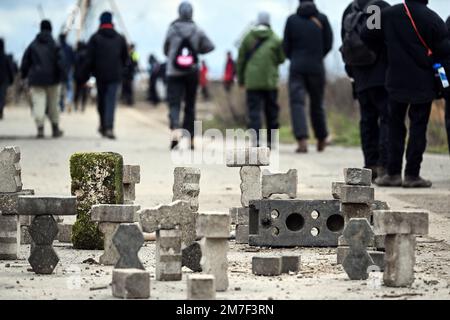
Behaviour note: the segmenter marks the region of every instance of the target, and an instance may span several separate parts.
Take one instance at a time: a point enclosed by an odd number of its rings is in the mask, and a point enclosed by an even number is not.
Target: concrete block
[[[19,256],[20,242],[20,228],[17,216],[4,216],[0,214],[0,260],[17,260]]]
[[[370,187],[362,186],[354,186],[346,185],[341,187],[341,202],[344,204],[370,204],[374,201],[375,193],[374,188]]]
[[[150,274],[144,270],[134,269],[113,269],[112,289],[112,293],[114,297],[124,299],[146,299],[150,298]]]
[[[139,184],[140,182],[140,166],[138,165],[124,165],[123,168],[123,184]]]
[[[298,273],[300,270],[301,261],[301,257],[299,256],[283,256],[281,257],[282,261],[282,268],[281,272],[284,274],[294,273]]]
[[[236,243],[239,244],[248,244],[249,242],[249,225],[238,225],[236,228]]]
[[[132,204],[136,199],[136,189],[135,184],[124,184],[123,188],[124,192],[124,203],[127,204]]]
[[[200,169],[196,168],[192,168],[178,167],[180,168],[175,168],[174,173],[173,197],[172,201],[180,200],[189,202],[193,211],[198,211],[199,205],[200,183],[201,173]]]
[[[427,235],[429,230],[429,213],[425,211],[375,211],[373,215],[374,219],[374,230],[376,235],[393,235],[397,234],[414,235]]]
[[[104,241],[104,248],[103,253],[100,257],[99,262],[101,265],[110,266],[115,266],[120,259],[120,255],[115,246],[113,242],[113,238],[120,225],[119,223],[105,222],[101,222],[98,227],[100,231],[103,235]]]
[[[139,211],[140,224],[141,224],[144,232],[152,233],[160,229],[174,229],[179,228],[182,233],[182,243],[187,246],[193,243],[196,239],[196,224],[198,213],[193,211],[189,202],[179,200],[167,205],[162,205],[152,209],[144,209]]]
[[[18,215],[18,200],[19,196],[32,195],[34,195],[34,190],[22,190],[22,191],[14,193],[0,193],[0,211],[4,215]],[[32,222],[30,220],[30,222],[28,225]]]
[[[250,211],[248,207],[243,207],[245,208],[237,208],[237,225],[249,225],[249,213]]]
[[[241,203],[243,207],[248,207],[250,201],[254,200],[258,200],[262,198],[261,191],[261,169],[256,166],[243,166],[240,171],[241,183],[240,187],[241,191]]]
[[[390,235],[390,234],[386,236],[385,270],[384,273],[384,285],[388,287],[410,287],[414,282],[415,251],[416,247],[416,239],[415,235],[404,234]]]
[[[367,204],[345,204],[343,203],[341,207],[342,213],[344,217],[345,221],[345,223],[348,223],[351,219],[356,218],[364,218],[370,221],[372,214],[371,206]]]
[[[338,244],[338,239],[342,234],[344,227],[344,219],[340,211],[340,202],[337,200],[329,200],[325,201],[317,200],[265,200],[252,201],[250,205],[249,234],[249,243],[251,246],[274,247],[336,247]]]
[[[266,199],[270,198],[273,195],[286,195],[293,199],[297,198],[298,175],[297,170],[293,169],[284,174],[272,174],[267,170],[264,171],[262,177],[262,197]]]
[[[186,267],[194,272],[202,272],[201,262],[202,254],[201,247],[199,243],[198,242],[194,242],[189,246],[183,249],[182,252],[182,266]]]
[[[32,240],[31,241],[31,237],[29,233],[29,226],[21,226],[20,229],[21,234],[20,235],[20,244],[23,245],[30,245]]]
[[[231,150],[227,152],[226,162],[228,167],[260,166],[270,166],[270,148],[265,148],[259,147],[261,148],[249,148],[237,149]]]
[[[58,233],[58,229],[57,224],[53,216],[49,215],[37,215],[33,220],[29,228],[29,232],[31,237],[32,243],[30,255],[28,260],[33,270],[37,274],[52,274],[59,261],[59,258],[53,248],[53,242]],[[19,201],[19,209],[20,207],[20,200]]]
[[[136,205],[119,205],[103,204],[92,206],[90,214],[91,214],[91,221],[101,222],[124,223],[130,223],[139,221],[138,211],[140,210],[140,206]]]
[[[181,239],[181,230],[158,230],[156,234],[156,244],[160,254],[165,255],[177,254],[181,254],[181,248],[182,244]]]
[[[188,300],[215,300],[216,296],[215,279],[213,275],[189,275],[187,281]]]
[[[37,196],[19,196],[18,201],[18,209],[19,215],[29,215],[33,216],[38,215],[54,215],[61,216],[76,215],[76,204],[77,198],[72,196],[61,197]]]
[[[230,234],[230,228],[231,222],[230,217],[228,213],[202,213],[198,215],[197,224],[197,234],[199,237],[214,238],[223,238],[227,239]]]
[[[61,243],[72,243],[72,233],[73,225],[71,224],[67,224],[61,223],[59,224],[58,225],[58,241]]]
[[[281,275],[282,271],[282,257],[253,257],[252,262],[252,273],[259,276],[277,276]]]
[[[160,255],[156,254],[156,262],[157,260],[155,271],[156,281],[182,281],[182,254],[166,255]]]
[[[138,256],[138,253],[144,243],[144,239],[141,228],[140,228],[138,223],[127,223],[125,224],[121,224],[115,233],[113,237],[113,243],[118,252],[120,256],[118,261],[115,266],[116,269],[138,269],[145,270],[143,265]]]
[[[346,183],[338,182],[333,182],[332,185],[332,193],[333,199],[338,200],[340,200],[341,196],[341,189],[345,184]]]
[[[371,186],[372,182],[372,170],[368,169],[352,168],[348,168],[344,169],[344,177],[346,185],[361,186]]]
[[[229,248],[228,239],[213,239],[203,238],[200,243],[201,245],[202,254],[201,265],[204,274],[214,275],[216,282],[216,291],[222,292],[227,290],[229,285],[228,276],[228,261],[227,256]]]
[[[0,152],[0,193],[13,193],[18,192],[22,190],[20,159],[21,158],[20,149],[17,147],[4,147]]]

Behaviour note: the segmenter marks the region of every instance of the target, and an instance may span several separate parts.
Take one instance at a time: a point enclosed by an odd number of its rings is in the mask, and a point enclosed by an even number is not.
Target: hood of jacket
[[[314,2],[302,2],[299,7],[297,13],[300,16],[305,18],[309,18],[313,16],[317,16],[319,12]]]
[[[50,31],[42,31],[37,35],[36,40],[40,43],[46,44],[55,42]]]
[[[181,36],[182,37],[188,37],[193,34],[197,31],[197,27],[195,23],[191,20],[177,19],[172,23],[171,27],[175,32],[177,34]]]
[[[98,34],[106,38],[113,38],[117,36],[119,34],[114,30],[116,29],[111,29],[101,28],[100,30],[99,28]]]
[[[257,25],[257,26],[253,28],[251,32],[253,36],[259,39],[265,39],[270,37],[271,35],[272,37],[273,32],[271,28],[265,25]]]

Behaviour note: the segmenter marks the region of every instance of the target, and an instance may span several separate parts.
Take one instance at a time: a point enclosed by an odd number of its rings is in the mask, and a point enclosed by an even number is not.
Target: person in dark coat
[[[45,20],[41,22],[40,32],[26,50],[23,57],[21,67],[21,74],[23,78],[27,78],[32,100],[33,112],[38,130],[37,138],[40,139],[44,138],[44,124],[46,113],[52,123],[53,138],[59,138],[64,134],[59,128],[59,118],[60,112],[58,107],[58,103],[61,83],[65,78],[64,57],[60,49],[52,36],[52,26],[49,20]]]
[[[74,77],[75,83],[74,106],[75,111],[82,110],[80,111],[84,112],[86,107],[89,91],[83,72],[85,64],[88,58],[88,49],[86,43],[81,41],[77,45],[77,49],[75,55]]]
[[[305,94],[309,95],[311,103],[310,108],[311,120],[315,135],[318,141],[318,151],[324,151],[329,134],[326,119],[325,109],[323,103],[325,83],[325,75],[324,58],[331,51],[333,42],[333,34],[327,16],[319,12],[312,0],[300,0],[300,5],[297,13],[289,17],[286,24],[283,44],[285,53],[290,60],[289,92],[292,122],[294,134],[298,142],[297,153],[304,153],[308,152],[309,131],[305,111]]]
[[[450,153],[450,97],[446,97],[446,106],[445,119],[447,135],[448,139],[449,151]],[[450,38],[450,17],[447,18],[446,24],[448,29],[449,35],[449,40]],[[450,76],[450,75],[446,75],[449,76]]]
[[[59,45],[63,54],[64,60],[64,69],[66,77],[63,80],[64,84],[61,86],[60,103],[59,101],[60,107],[62,112],[64,112],[67,105],[69,113],[71,111],[73,100],[73,76],[75,60],[75,54],[72,46],[68,44],[66,38],[67,38],[66,34],[61,34],[59,37]]]
[[[157,89],[157,83],[160,76],[161,65],[155,56],[152,54],[149,58],[149,79],[148,100],[155,106],[157,106],[161,101]]]
[[[129,58],[127,44],[125,38],[115,31],[112,21],[113,17],[110,12],[103,12],[100,18],[100,28],[90,39],[88,43],[88,70],[90,70],[96,79],[97,91],[98,92],[97,105],[100,118],[100,126],[99,131],[102,136],[111,139],[115,139],[114,130],[114,121],[117,97],[117,93],[122,80],[125,65]]]
[[[135,76],[138,71],[138,63],[137,54],[135,50],[135,46],[133,44],[129,46],[129,57],[125,65],[124,69],[124,73],[122,85],[122,96],[121,98],[124,103],[129,106],[134,106],[134,80]]]
[[[379,176],[384,176],[386,171],[388,160],[388,122],[389,118],[388,101],[388,96],[385,86],[385,82],[387,63],[386,53],[384,48],[380,48],[376,54],[376,59],[373,64],[358,66],[345,65],[348,76],[354,80],[354,92],[360,104],[360,130],[363,154],[364,154],[365,168],[372,169],[374,181]],[[346,34],[345,25],[346,20],[354,11],[358,11],[366,12],[368,5],[377,5],[381,10],[391,6],[384,1],[362,0],[354,0],[348,6],[344,12],[342,22],[341,35],[343,42]]]
[[[443,20],[433,11],[427,7],[428,0],[405,0],[421,36],[433,53],[433,57],[429,56],[427,48],[419,39],[408,16],[404,4],[399,4],[386,9],[381,12],[381,29],[370,29],[366,27],[363,32],[362,39],[373,49],[385,45],[387,49],[388,65],[386,81],[386,86],[390,100],[389,107],[390,111],[389,130],[389,148],[388,171],[386,175],[376,180],[379,186],[402,186],[406,188],[429,188],[433,183],[420,177],[421,164],[427,143],[426,134],[431,111],[432,102],[436,97],[436,93],[433,63],[441,59],[445,60],[450,57],[450,43],[448,39],[448,30]],[[403,158],[405,150],[405,142],[408,132],[405,123],[405,119],[408,114],[410,120],[409,139],[406,154],[407,161],[404,180],[402,176]]]
[[[12,60],[5,52],[4,44],[4,40],[0,38],[0,120],[4,119],[3,118],[4,109],[6,102],[7,88],[12,84],[14,80],[15,74],[13,67]]]

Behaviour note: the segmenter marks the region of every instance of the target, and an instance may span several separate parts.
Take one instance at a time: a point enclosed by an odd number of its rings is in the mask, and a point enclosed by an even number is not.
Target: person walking
[[[98,95],[97,100],[97,105],[100,121],[99,133],[104,137],[111,139],[116,139],[114,132],[114,127],[115,113],[117,98],[117,93],[122,80],[125,65],[129,57],[127,44],[125,38],[114,29],[112,12],[103,12],[100,17],[100,25],[99,29],[90,39],[88,43],[88,69],[93,74],[96,79],[97,91]]]
[[[75,60],[75,54],[73,49],[67,42],[66,38],[67,38],[66,34],[60,34],[59,39],[59,45],[63,54],[64,59],[63,61],[65,78],[61,80],[63,80],[63,84],[60,91],[60,103],[59,101],[61,111],[64,112],[67,105],[67,111],[71,112],[73,101],[73,76]]]
[[[80,111],[84,112],[86,107],[89,91],[86,80],[83,73],[83,69],[86,62],[88,58],[88,49],[86,43],[80,41],[77,45],[77,49],[75,55],[74,78],[75,84],[74,107],[75,111],[81,110]]]
[[[161,101],[157,89],[157,83],[160,77],[161,67],[161,65],[155,56],[152,54],[149,58],[149,83],[148,100],[155,106],[157,106]]]
[[[288,18],[285,29],[283,45],[286,56],[290,59],[289,92],[292,123],[294,134],[298,144],[297,153],[308,153],[309,129],[305,109],[305,97],[308,93],[310,100],[310,115],[313,129],[318,142],[317,147],[319,152],[325,151],[329,135],[324,104],[324,91],[326,82],[325,69],[323,60],[332,49],[333,35],[327,16],[319,12],[313,0],[300,0],[300,5],[297,12]]]
[[[167,68],[167,97],[169,108],[170,129],[172,130],[171,141],[171,149],[175,149],[178,145],[181,137],[178,129],[182,128],[190,134],[191,142],[191,149],[194,149],[194,125],[196,114],[196,99],[199,77],[198,54],[206,54],[213,51],[215,47],[211,41],[206,35],[196,24],[193,20],[193,7],[189,2],[183,1],[178,8],[179,18],[170,25],[164,44],[164,53],[168,57]],[[180,120],[181,102],[184,97],[184,118],[183,125],[180,127]]]
[[[209,74],[208,76],[209,70],[205,60],[204,62],[204,59],[201,63],[200,74],[200,80],[199,80],[201,91],[203,98],[205,101],[209,101],[210,99],[210,95],[208,85],[209,79],[208,81]]]
[[[128,58],[124,68],[124,73],[122,85],[122,102],[129,106],[134,106],[134,79],[136,74],[138,70],[138,57],[135,47],[132,43],[128,48],[129,52],[129,58]]]
[[[14,80],[15,74],[11,58],[6,55],[5,50],[4,40],[0,38],[0,120],[2,120],[4,115],[4,109],[6,102],[7,91],[8,87],[12,84]]]
[[[386,80],[386,86],[389,96],[389,147],[388,170],[386,175],[377,179],[376,183],[380,186],[387,187],[422,188],[428,188],[432,187],[432,182],[422,178],[420,174],[423,157],[427,144],[427,128],[430,116],[432,103],[436,96],[436,91],[433,65],[436,59],[446,60],[450,58],[450,43],[448,39],[448,31],[444,21],[433,11],[427,7],[428,0],[407,0],[403,3],[396,5],[381,11],[381,28],[370,29],[365,27],[362,33],[362,40],[371,47],[375,49],[385,45],[387,50],[388,64]],[[409,137],[406,152],[406,164],[404,180],[402,177],[403,159],[405,151],[405,144],[407,135]],[[407,114],[409,118],[409,133],[405,123]]]
[[[40,32],[27,48],[23,56],[21,67],[21,71],[22,77],[27,79],[30,89],[33,111],[38,133],[36,138],[40,139],[44,138],[44,131],[45,119],[46,113],[51,122],[53,139],[63,136],[63,132],[59,129],[60,112],[58,105],[60,85],[65,78],[64,57],[62,52],[52,36],[52,27],[51,22],[47,20],[42,20],[40,27]]]
[[[228,94],[231,90],[234,84],[236,75],[236,65],[234,60],[233,59],[232,54],[229,50],[227,53],[225,68],[225,70],[223,80],[225,90]]]
[[[381,0],[353,0],[343,13],[341,34],[343,45],[341,49],[347,73],[354,82],[354,93],[359,102],[360,108],[360,131],[365,167],[372,170],[374,182],[378,176],[385,176],[388,159],[388,123],[389,119],[388,100],[388,95],[384,85],[387,65],[385,49],[381,48],[376,52],[369,49],[361,40],[361,33],[368,20],[367,8],[371,5],[375,5],[382,9],[389,8],[389,4]]]
[[[256,131],[256,140],[252,143],[260,146],[260,130],[262,127],[261,112],[264,111],[267,124],[267,146],[272,148],[272,130],[279,130],[279,114],[278,95],[279,67],[285,60],[285,56],[282,45],[282,41],[274,32],[271,27],[270,16],[267,12],[258,13],[257,24],[245,37],[239,49],[239,55],[237,63],[237,70],[239,85],[245,87],[247,95],[248,122],[248,128]]]

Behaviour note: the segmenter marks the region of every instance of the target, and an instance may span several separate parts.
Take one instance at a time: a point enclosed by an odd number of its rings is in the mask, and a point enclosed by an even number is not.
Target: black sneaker
[[[52,127],[52,134],[53,138],[58,138],[62,137],[64,133],[59,129],[59,125],[57,124],[53,124]]]
[[[405,176],[405,179],[403,183],[403,188],[431,188],[433,184],[432,183],[431,181],[427,180],[424,179],[419,176],[420,177]]]
[[[42,126],[43,127],[38,127],[38,132],[36,138],[39,139],[44,139],[45,135],[44,137],[44,127]]]
[[[376,179],[375,184],[381,187],[402,187],[403,183],[403,181],[401,175],[389,176],[391,175],[385,175]]]
[[[116,140],[116,136],[114,134],[112,129],[109,129],[105,130],[103,135],[104,137],[109,139],[112,140]]]

